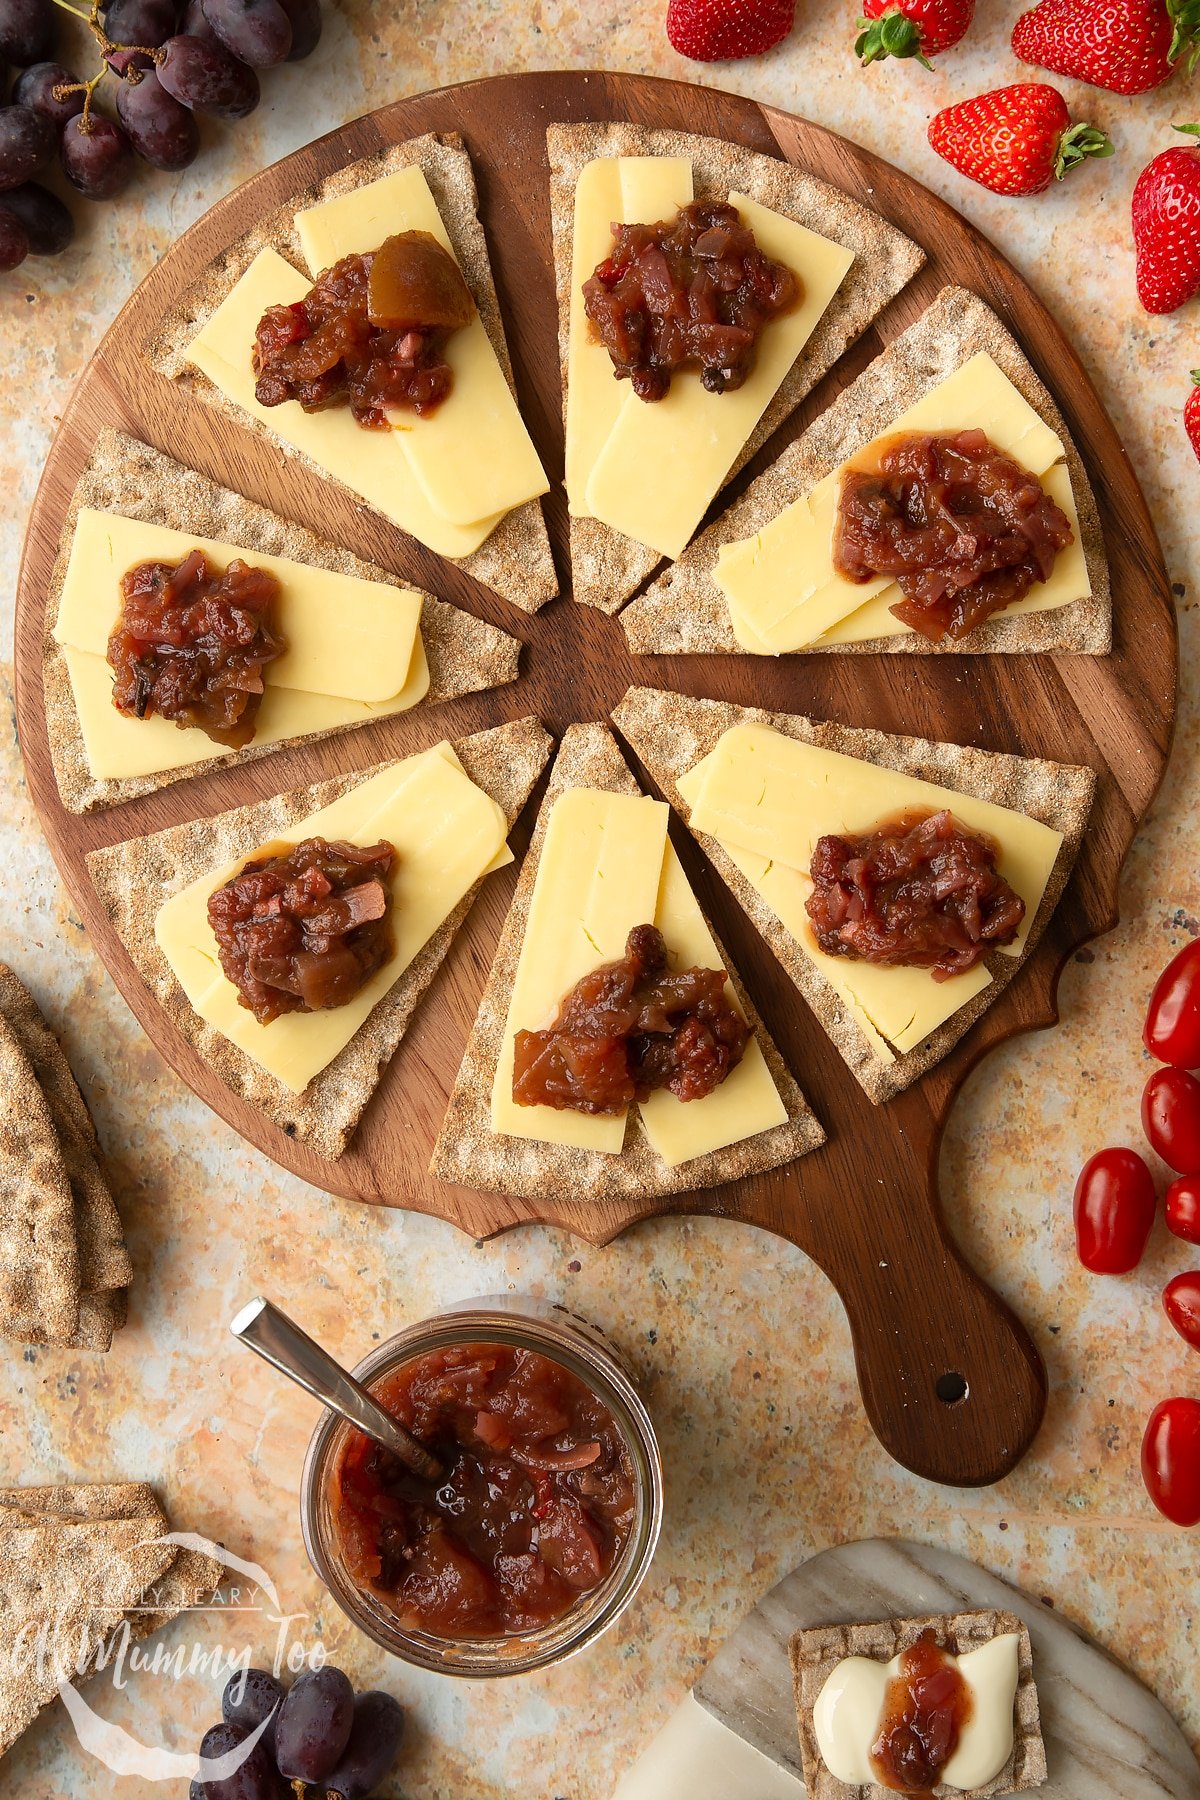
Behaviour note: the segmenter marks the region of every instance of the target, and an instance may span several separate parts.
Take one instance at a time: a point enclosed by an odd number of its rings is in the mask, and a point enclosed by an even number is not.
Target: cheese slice
[[[412,590],[374,582],[154,524],[84,508],[78,516],[53,635],[65,654],[89,766],[96,779],[119,779],[182,768],[224,753],[224,748],[198,729],[184,730],[159,717],[139,720],[117,712],[112,702],[112,671],[106,656],[108,639],[119,617],[121,576],[144,560],[178,564],[192,549],[200,549],[217,572],[239,557],[273,573],[282,584],[278,621],[289,645],[283,657],[268,666],[253,742],[256,746],[408,710],[429,691],[429,673],[419,629],[423,599]]]
[[[267,845],[198,878],[162,905],[155,920],[155,940],[196,1012],[292,1092],[300,1093],[344,1048],[430,938],[484,873],[512,859],[506,848],[507,822],[501,807],[469,779],[451,745],[444,743],[379,772],[321,810],[289,827],[285,841],[292,845],[315,835],[367,845],[386,838],[398,851],[392,878],[394,953],[351,1002],[319,1013],[286,1013],[264,1027],[240,1004],[236,988],[224,975],[206,907],[210,896]]]
[[[549,483],[478,310],[470,323],[450,336],[445,355],[455,380],[445,401],[427,418],[398,408],[391,415],[403,454],[429,506],[443,519],[461,527],[503,513],[548,491]],[[455,253],[422,169],[411,165],[296,214],[296,228],[307,264],[315,275],[347,255],[373,252],[387,237],[403,231],[427,231],[452,258]]]
[[[819,836],[862,833],[906,810],[949,810],[964,827],[990,836],[998,846],[997,867],[1025,902],[1026,913],[1014,943],[1002,948],[1008,956],[1021,954],[1062,843],[1062,835],[1040,822],[988,801],[789,738],[768,727],[750,724],[731,728],[708,756],[687,772],[677,785],[690,808],[692,828],[716,838],[787,930],[847,1004],[879,1060],[886,1062],[914,1047],[992,980],[984,965],[939,983],[928,970],[887,967],[821,953],[804,907],[813,886],[808,873]]]
[[[828,307],[854,260],[850,251],[746,197],[732,192],[728,198],[767,255],[795,270],[803,286],[802,298],[793,310],[767,323],[760,339],[752,373],[741,388],[717,396],[706,391],[693,371],[676,376],[663,400],[646,404],[627,388],[619,414],[594,463],[585,493],[586,510],[609,526],[673,559],[681,554],[783,380]]]
[[[903,432],[982,429],[997,448],[1043,479],[1064,460],[1063,444],[986,352],[979,353],[899,415],[883,434],[790,505],[753,537],[721,546],[713,575],[728,604],[734,633],[743,648],[757,654],[785,654],[817,641],[855,641],[827,635],[878,599],[880,603],[866,621],[871,626],[899,597],[899,588],[882,575],[860,584],[842,577],[833,567],[832,546],[841,482],[847,467],[868,463],[884,438]],[[1071,550],[1058,556],[1053,582],[1010,610],[1043,610],[1090,594],[1068,471],[1064,470],[1067,511],[1077,540]],[[1057,485],[1050,489],[1056,499],[1064,489]]]
[[[598,157],[584,166],[577,180],[574,205],[572,267],[569,307],[567,408],[565,450],[565,483],[572,516],[587,516],[586,488],[594,463],[628,396],[628,384],[616,380],[610,356],[590,326],[584,307],[583,284],[612,250],[612,224],[654,222],[671,217],[694,198],[693,173],[689,157]]]
[[[611,1800],[805,1800],[806,1788],[800,1779],[721,1722],[690,1692],[633,1766],[619,1781]]]

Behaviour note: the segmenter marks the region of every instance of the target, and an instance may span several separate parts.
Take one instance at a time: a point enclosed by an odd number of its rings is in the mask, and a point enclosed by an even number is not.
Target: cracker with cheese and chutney
[[[1060,410],[1014,337],[985,302],[960,287],[947,289],[625,610],[621,620],[635,654],[1015,652],[1106,654],[1111,646],[1111,593],[1100,516],[1086,470]]]
[[[457,133],[415,138],[348,165],[305,190],[222,252],[203,277],[165,317],[147,348],[152,366],[365,503],[404,533],[528,612],[555,596],[558,586],[539,500],[550,486],[520,413],[469,155]]]
[[[714,498],[923,265],[924,251],[871,210],[785,161],[719,140],[625,123],[552,125],[547,133],[570,514],[573,598],[607,612],[616,612],[662,561],[680,557]]]
[[[119,432],[103,431],[71,499],[47,596],[43,678],[50,748],[60,792],[67,809],[82,812],[135,797],[213,768],[516,680],[521,644],[509,635],[453,605],[397,581],[386,571]]]
[[[526,1197],[657,1196],[708,1187],[785,1164],[822,1143],[825,1137],[707,923],[667,834],[668,807],[641,792],[607,727],[572,725],[564,736],[433,1157],[430,1171],[443,1180]]]
[[[330,1160],[340,1155],[487,874],[513,861],[506,838],[548,759],[551,740],[536,719],[529,718],[203,820],[91,852],[88,872],[119,939],[174,1026],[223,1083],[293,1137]]]
[[[690,698],[647,688],[631,688],[613,714],[614,721],[654,781],[675,805],[873,1102],[886,1101],[930,1068],[958,1041],[1015,974],[1040,937],[1074,864],[1093,798],[1096,775],[1089,769]]]

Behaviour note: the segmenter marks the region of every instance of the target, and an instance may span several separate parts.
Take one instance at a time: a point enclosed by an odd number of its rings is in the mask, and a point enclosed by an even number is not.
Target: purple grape
[[[136,166],[131,145],[123,129],[104,115],[92,112],[85,125],[83,114],[71,120],[63,130],[60,151],[63,171],[78,191],[89,199],[110,199],[122,191],[128,183]]]
[[[8,272],[19,266],[29,253],[31,247],[28,233],[19,218],[4,203],[0,203],[0,272]]]
[[[176,30],[176,0],[112,0],[104,15],[105,34],[116,45],[155,49],[161,47]]]
[[[12,103],[26,107],[47,119],[57,132],[71,119],[83,110],[84,96],[78,85],[78,77],[63,65],[52,62],[41,62],[24,69],[13,86]],[[62,99],[55,99],[54,90],[56,86],[74,86],[76,90]]]
[[[0,108],[0,192],[23,184],[40,171],[52,158],[55,144],[55,130],[48,120],[23,105],[10,105]]]
[[[24,67],[45,59],[51,47],[54,25],[54,9],[51,0],[0,0],[0,58],[9,63]]]
[[[300,1675],[287,1694],[276,1722],[276,1760],[280,1773],[290,1780],[320,1782],[340,1759],[350,1737],[354,1714],[354,1691],[345,1673],[330,1664]]]
[[[182,34],[168,39],[158,71],[160,83],[172,96],[191,109],[225,118],[238,119],[253,111],[259,102],[260,90],[256,74],[218,43],[210,43],[198,36]]]
[[[189,1787],[188,1800],[206,1800],[204,1788],[198,1777],[192,1779]]]
[[[159,170],[175,171],[186,167],[195,159],[200,147],[199,131],[193,114],[163,88],[152,68],[136,82],[122,81],[117,92],[117,111],[135,152]]]
[[[320,0],[278,0],[288,18],[292,33],[292,44],[287,60],[292,63],[307,58],[317,46],[322,32],[322,16]]]
[[[205,1800],[275,1800],[278,1793],[278,1777],[270,1756],[260,1741],[232,1774],[220,1779],[211,1779],[198,1783]],[[201,1758],[216,1759],[242,1743],[249,1734],[239,1726],[223,1722],[206,1732],[200,1746]]]
[[[219,41],[207,19],[203,7],[203,0],[188,0],[179,31],[183,35],[196,36],[209,43],[215,43]]]
[[[204,13],[218,39],[233,56],[254,68],[271,67],[285,60],[292,48],[292,29],[286,13],[278,0],[202,0]]]
[[[368,1691],[356,1697],[351,1732],[345,1749],[335,1767],[321,1778],[324,1786],[345,1800],[366,1800],[393,1767],[404,1732],[404,1713],[392,1696],[381,1691]]]
[[[222,1695],[222,1714],[225,1721],[248,1732],[253,1730],[266,1719],[273,1720],[261,1741],[274,1754],[275,1730],[274,1717],[286,1696],[282,1685],[269,1671],[251,1668],[243,1676],[239,1673],[231,1677]]]
[[[74,220],[68,208],[57,196],[38,184],[32,182],[4,193],[2,206],[17,218],[28,236],[30,254],[41,256],[55,256],[65,251],[73,240],[75,228]]]

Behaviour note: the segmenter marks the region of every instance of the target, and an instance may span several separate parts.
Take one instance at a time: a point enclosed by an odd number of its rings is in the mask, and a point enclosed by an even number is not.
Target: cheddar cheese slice
[[[381,771],[289,829],[286,841],[293,844],[315,835],[367,845],[385,838],[397,851],[392,880],[394,954],[350,1003],[327,1011],[285,1014],[264,1027],[239,1001],[236,988],[224,975],[206,910],[210,895],[269,844],[198,878],[162,905],[154,922],[155,939],[195,1012],[294,1093],[299,1095],[351,1040],[368,1016],[476,882],[491,869],[510,861],[505,814],[495,801],[469,779],[450,743],[444,743]]]
[[[841,482],[847,467],[868,463],[883,439],[899,432],[983,429],[993,444],[1038,476],[1066,513],[1075,542],[1057,558],[1052,578],[998,616],[1050,610],[1091,594],[1078,516],[1061,441],[988,354],[981,350],[899,415],[887,430],[750,537],[721,546],[712,578],[727,600],[733,631],[742,648],[755,654],[784,654],[815,643],[852,642],[909,631],[889,610],[901,597],[898,585],[881,576],[859,584],[840,575],[833,566],[832,546]]]
[[[120,614],[122,576],[139,562],[177,563],[198,548],[218,573],[239,557],[274,574],[281,584],[279,626],[289,645],[283,657],[268,666],[253,742],[257,746],[394,714],[412,707],[428,693],[430,677],[420,633],[422,596],[412,591],[84,506],[78,514],[53,635],[64,651],[89,766],[96,779],[121,779],[185,768],[223,754],[223,747],[199,729],[183,730],[159,716],[140,720],[118,712],[112,702],[112,671],[107,661],[107,642]]]

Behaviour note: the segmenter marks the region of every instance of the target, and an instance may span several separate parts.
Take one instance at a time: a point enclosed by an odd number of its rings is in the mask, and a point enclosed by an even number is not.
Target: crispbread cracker
[[[786,970],[868,1096],[876,1103],[890,1099],[938,1062],[982,1014],[1022,966],[1037,943],[1070,875],[1090,810],[1096,777],[1090,769],[831,723],[632,687],[612,716],[655,782],[686,820],[690,812],[676,786],[677,779],[712,750],[727,729],[746,722],[765,724],[791,737],[925,779],[1030,815],[1063,833],[1064,840],[1020,957],[992,953],[986,960],[993,981],[915,1047],[885,1066],[873,1053],[863,1032],[819,970],[714,838],[696,831],[694,835]]]
[[[69,1176],[48,1103],[20,1041],[8,1022],[0,1015],[0,1334],[27,1342],[68,1343],[78,1327],[80,1287],[73,1193]]]
[[[752,536],[875,437],[885,434],[898,415],[976,354],[985,350],[1063,442],[1079,518],[1081,539],[1093,593],[1049,612],[993,618],[958,640],[939,646],[917,631],[849,644],[811,644],[798,653],[923,653],[1066,652],[1103,655],[1111,649],[1111,590],[1099,512],[1086,470],[1058,406],[1014,338],[991,308],[965,288],[943,288],[929,309],[860,374],[822,414],[623,612],[622,621],[631,651],[638,653],[740,653],[725,598],[712,579],[718,552],[724,544]]]
[[[785,1164],[823,1143],[825,1135],[781,1058],[723,949],[721,954],[731,982],[758,1039],[788,1115],[786,1123],[672,1169],[663,1163],[646,1139],[636,1107],[631,1107],[622,1154],[616,1156],[496,1134],[491,1127],[490,1100],[497,1059],[503,1040],[513,980],[524,939],[529,907],[550,813],[557,798],[570,788],[592,787],[618,793],[641,792],[608,729],[600,724],[570,726],[562,741],[545,798],[431,1162],[431,1173],[442,1179],[527,1198],[559,1198],[570,1194],[587,1200],[661,1196],[716,1185]]]
[[[194,1012],[154,938],[154,921],[163,902],[202,874],[287,833],[289,827],[400,759],[393,760],[206,819],[92,852],[87,858],[88,871],[111,922],[146,983],[177,1030],[233,1093],[257,1107],[284,1131],[331,1160],[341,1154],[419,1002],[439,968],[482,883],[477,883],[404,971],[353,1038],[298,1097]],[[454,747],[468,775],[500,805],[512,826],[550,755],[550,738],[536,718],[528,718],[455,741]]]
[[[725,479],[736,474],[924,264],[925,252],[876,213],[785,161],[722,140],[624,123],[552,124],[547,132],[553,243],[559,313],[559,342],[564,422],[566,414],[570,292],[575,189],[581,169],[594,158],[621,156],[687,156],[693,164],[695,197],[725,200],[735,190],[854,251],[856,261]],[[572,598],[611,613],[618,609],[662,561],[660,554],[592,518],[571,518]]]
[[[876,1784],[847,1784],[833,1776],[821,1757],[813,1725],[813,1708],[830,1673],[845,1656],[863,1656],[885,1663],[910,1648],[925,1631],[933,1628],[942,1647],[964,1654],[1010,1632],[1019,1636],[1014,1748],[1002,1771],[985,1785],[966,1791],[940,1784],[932,1791],[939,1799],[981,1800],[1041,1786],[1048,1776],[1028,1630],[1016,1615],[994,1609],[871,1623],[810,1628],[795,1632],[789,1644],[807,1800],[887,1800],[895,1791]]]
[[[423,170],[458,261],[512,392],[516,391],[484,230],[477,214],[478,197],[470,158],[458,133],[429,134],[383,150],[344,167],[301,192],[225,250],[161,322],[145,351],[156,369],[328,481],[341,485],[325,470],[233,404],[185,358],[188,345],[261,250],[271,246],[304,272],[306,267],[294,226],[295,212],[350,191],[414,163]],[[536,498],[509,512],[475,553],[456,562],[464,571],[523,610],[532,613],[558,593],[558,583],[540,504]],[[352,493],[356,505],[367,504]]]
[[[60,793],[67,809],[77,813],[127,800],[208,771],[358,728],[358,721],[298,738],[216,754],[206,761],[145,776],[116,779],[95,778],[89,768],[64,653],[53,637],[78,514],[85,506],[233,543],[249,552],[280,556],[372,582],[408,587],[421,596],[420,632],[429,667],[430,688],[413,712],[465,694],[503,685],[517,679],[520,641],[464,611],[416,588],[300,525],[250,501],[134,439],[107,427],[98,437],[75,490],[65,518],[47,596],[43,658],[43,683],[49,742]]]

